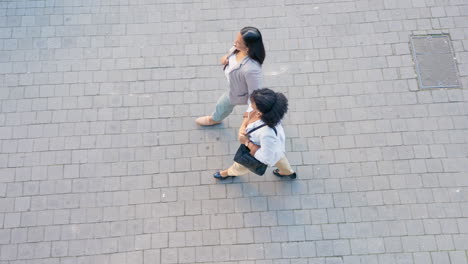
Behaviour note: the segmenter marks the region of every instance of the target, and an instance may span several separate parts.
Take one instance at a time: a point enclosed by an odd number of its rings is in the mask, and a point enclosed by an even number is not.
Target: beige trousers
[[[275,165],[279,170],[280,174],[287,175],[294,173],[294,171],[291,167],[289,163],[289,162],[285,156],[283,156]],[[239,176],[247,174],[249,171],[247,168],[240,164],[236,162],[234,162],[234,163],[228,170],[228,175],[231,176]]]

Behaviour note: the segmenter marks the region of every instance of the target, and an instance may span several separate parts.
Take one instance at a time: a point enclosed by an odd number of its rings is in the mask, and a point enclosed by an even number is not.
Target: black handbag
[[[263,176],[268,166],[265,164],[256,159],[255,157],[250,154],[250,149],[243,144],[241,144],[238,149],[234,157],[234,161],[242,165],[248,169],[252,172],[260,176]],[[247,135],[262,127],[266,126],[266,124],[263,124],[253,129],[247,133]],[[272,129],[276,132],[274,133],[277,134],[277,132],[275,128]]]

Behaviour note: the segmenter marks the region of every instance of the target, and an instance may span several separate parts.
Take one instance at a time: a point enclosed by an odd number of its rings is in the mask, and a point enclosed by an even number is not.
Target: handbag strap
[[[247,134],[249,134],[255,131],[256,130],[257,130],[267,125],[265,124],[263,124],[249,131]],[[275,127],[271,128],[274,130],[275,134],[276,135],[277,135],[277,131]]]

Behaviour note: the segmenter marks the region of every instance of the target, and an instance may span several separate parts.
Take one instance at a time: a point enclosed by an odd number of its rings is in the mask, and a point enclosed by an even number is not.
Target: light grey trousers
[[[213,121],[219,122],[226,118],[233,110],[235,106],[230,103],[229,96],[228,92],[225,92],[218,100],[216,105],[215,110],[212,114],[212,117]]]

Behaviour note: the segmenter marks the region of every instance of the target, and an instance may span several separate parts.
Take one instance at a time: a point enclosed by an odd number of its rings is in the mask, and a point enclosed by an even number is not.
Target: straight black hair
[[[282,119],[286,113],[288,109],[288,101],[284,94],[275,92],[273,90],[266,88],[254,90],[250,97],[251,101],[255,102],[258,111],[262,113],[261,120],[267,125],[272,128],[276,126]]]
[[[256,61],[261,65],[262,65],[265,58],[265,51],[261,33],[260,32],[257,28],[248,26],[250,27],[245,27],[240,30],[240,32],[245,43],[248,49],[248,56]]]

